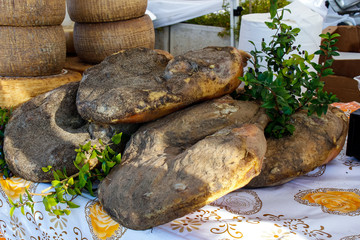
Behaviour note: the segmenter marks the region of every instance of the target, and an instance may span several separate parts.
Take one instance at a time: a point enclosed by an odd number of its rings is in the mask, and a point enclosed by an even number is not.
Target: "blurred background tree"
[[[217,34],[222,37],[230,34],[230,18],[229,5],[230,5],[228,1],[224,0],[223,5],[223,9],[217,12],[205,15],[186,21],[186,23],[196,24],[201,25],[214,26],[226,28]],[[244,1],[240,1],[240,6],[243,8],[242,15],[252,13],[266,13],[270,11],[270,0],[246,0]],[[241,16],[234,29],[236,39],[238,39],[240,30],[241,22]],[[286,0],[278,0],[278,7],[281,8],[289,4],[290,2]]]

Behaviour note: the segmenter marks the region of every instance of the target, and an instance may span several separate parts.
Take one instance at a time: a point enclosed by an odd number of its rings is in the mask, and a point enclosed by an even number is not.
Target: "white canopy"
[[[157,18],[153,21],[155,28],[166,26],[174,24],[191,19],[200,16],[217,11],[222,9],[223,0],[168,0],[148,0],[148,10],[152,12]]]

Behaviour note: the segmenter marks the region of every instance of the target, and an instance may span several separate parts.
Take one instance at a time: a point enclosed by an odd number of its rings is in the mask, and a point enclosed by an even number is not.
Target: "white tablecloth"
[[[152,239],[156,240],[197,239],[211,240],[242,239],[250,240],[273,239],[300,239],[324,239],[347,240],[360,239],[360,160],[346,156],[344,149],[337,158],[325,166],[322,166],[307,174],[281,186],[258,189],[239,189],[192,213],[161,226],[145,231],[137,231],[124,228],[115,222],[103,211],[96,198],[85,195],[77,198],[74,202],[82,207],[73,210],[69,216],[55,216],[45,211],[42,203],[35,204],[35,213],[31,214],[30,209],[25,209],[25,215],[21,214],[20,210],[16,210],[13,217],[9,217],[10,205],[7,197],[17,200],[20,194],[24,194],[24,187],[30,187],[31,191],[39,192],[50,185],[33,183],[14,177],[9,180],[0,179],[0,239],[22,239],[29,240],[56,239],[73,240],[107,239],[140,240]],[[35,201],[41,201],[41,197],[34,197]]]

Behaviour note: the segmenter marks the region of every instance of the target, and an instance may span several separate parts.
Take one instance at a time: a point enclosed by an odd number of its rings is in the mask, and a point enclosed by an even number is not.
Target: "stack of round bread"
[[[78,73],[63,70],[66,54],[66,48],[64,32],[61,25],[65,15],[65,0],[50,0],[46,1],[30,0],[25,1],[21,0],[0,0],[0,32],[1,36],[0,41],[1,48],[0,61],[0,82],[1,86],[0,99],[0,107],[15,107],[35,96],[72,81],[78,81],[81,77]]]
[[[74,45],[76,53],[81,60],[87,63],[97,64],[110,55],[121,50],[138,47],[154,48],[155,38],[153,23],[149,16],[145,14],[147,6],[147,0],[124,0],[120,1],[116,0],[67,0],[67,9],[71,20],[75,22],[73,37],[74,37]]]

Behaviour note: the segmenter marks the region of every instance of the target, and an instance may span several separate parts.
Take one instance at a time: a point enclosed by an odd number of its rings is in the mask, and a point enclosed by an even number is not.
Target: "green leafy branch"
[[[12,111],[11,109],[1,108],[0,106],[0,172],[3,173],[3,177],[6,178],[8,178],[12,176],[12,174],[10,170],[9,171],[8,166],[5,160],[3,149],[4,138],[4,134],[5,128],[10,118]]]
[[[257,50],[253,41],[254,50],[250,52],[253,57],[250,61],[254,65],[245,74],[241,79],[245,84],[244,92],[240,95],[236,95],[235,98],[246,100],[256,100],[261,102],[271,120],[265,130],[268,137],[280,138],[284,136],[293,134],[295,128],[291,123],[290,116],[295,113],[301,110],[307,110],[309,116],[315,113],[320,117],[322,114],[326,114],[329,104],[338,101],[334,94],[323,91],[324,83],[320,78],[326,76],[333,74],[333,70],[330,68],[333,62],[332,56],[338,56],[337,49],[334,45],[337,41],[338,34],[320,34],[323,40],[319,50],[310,55],[307,51],[301,51],[301,45],[295,45],[296,37],[299,33],[301,29],[292,27],[282,23],[285,11],[291,11],[287,9],[277,10],[277,0],[271,0],[270,14],[272,21],[265,23],[267,27],[276,31],[268,45],[263,38],[261,45],[261,50]],[[326,60],[321,63],[312,62],[315,55],[322,55]],[[263,60],[267,66],[261,66]]]
[[[31,211],[34,212],[34,204],[40,202],[34,202],[32,196],[42,196],[42,202],[45,207],[46,211],[50,212],[56,215],[68,215],[71,213],[71,209],[80,207],[72,202],[77,196],[82,195],[83,190],[86,190],[93,196],[95,197],[93,183],[103,180],[108,174],[113,167],[121,162],[121,154],[116,152],[108,145],[103,144],[102,140],[99,140],[101,146],[91,145],[91,141],[83,145],[79,145],[79,149],[74,149],[77,153],[74,163],[75,166],[78,170],[78,172],[68,177],[65,169],[62,171],[53,169],[52,166],[44,167],[41,169],[45,172],[51,171],[55,179],[51,182],[51,186],[44,190],[39,194],[30,192],[26,189],[27,198],[25,201],[20,194],[19,202],[15,203],[9,198],[12,207],[9,214],[12,216],[15,209],[20,208],[22,213],[24,214],[24,206],[30,207]],[[112,141],[115,145],[120,144],[122,133],[113,135]],[[67,206],[63,209],[54,208],[60,204],[64,204]]]

